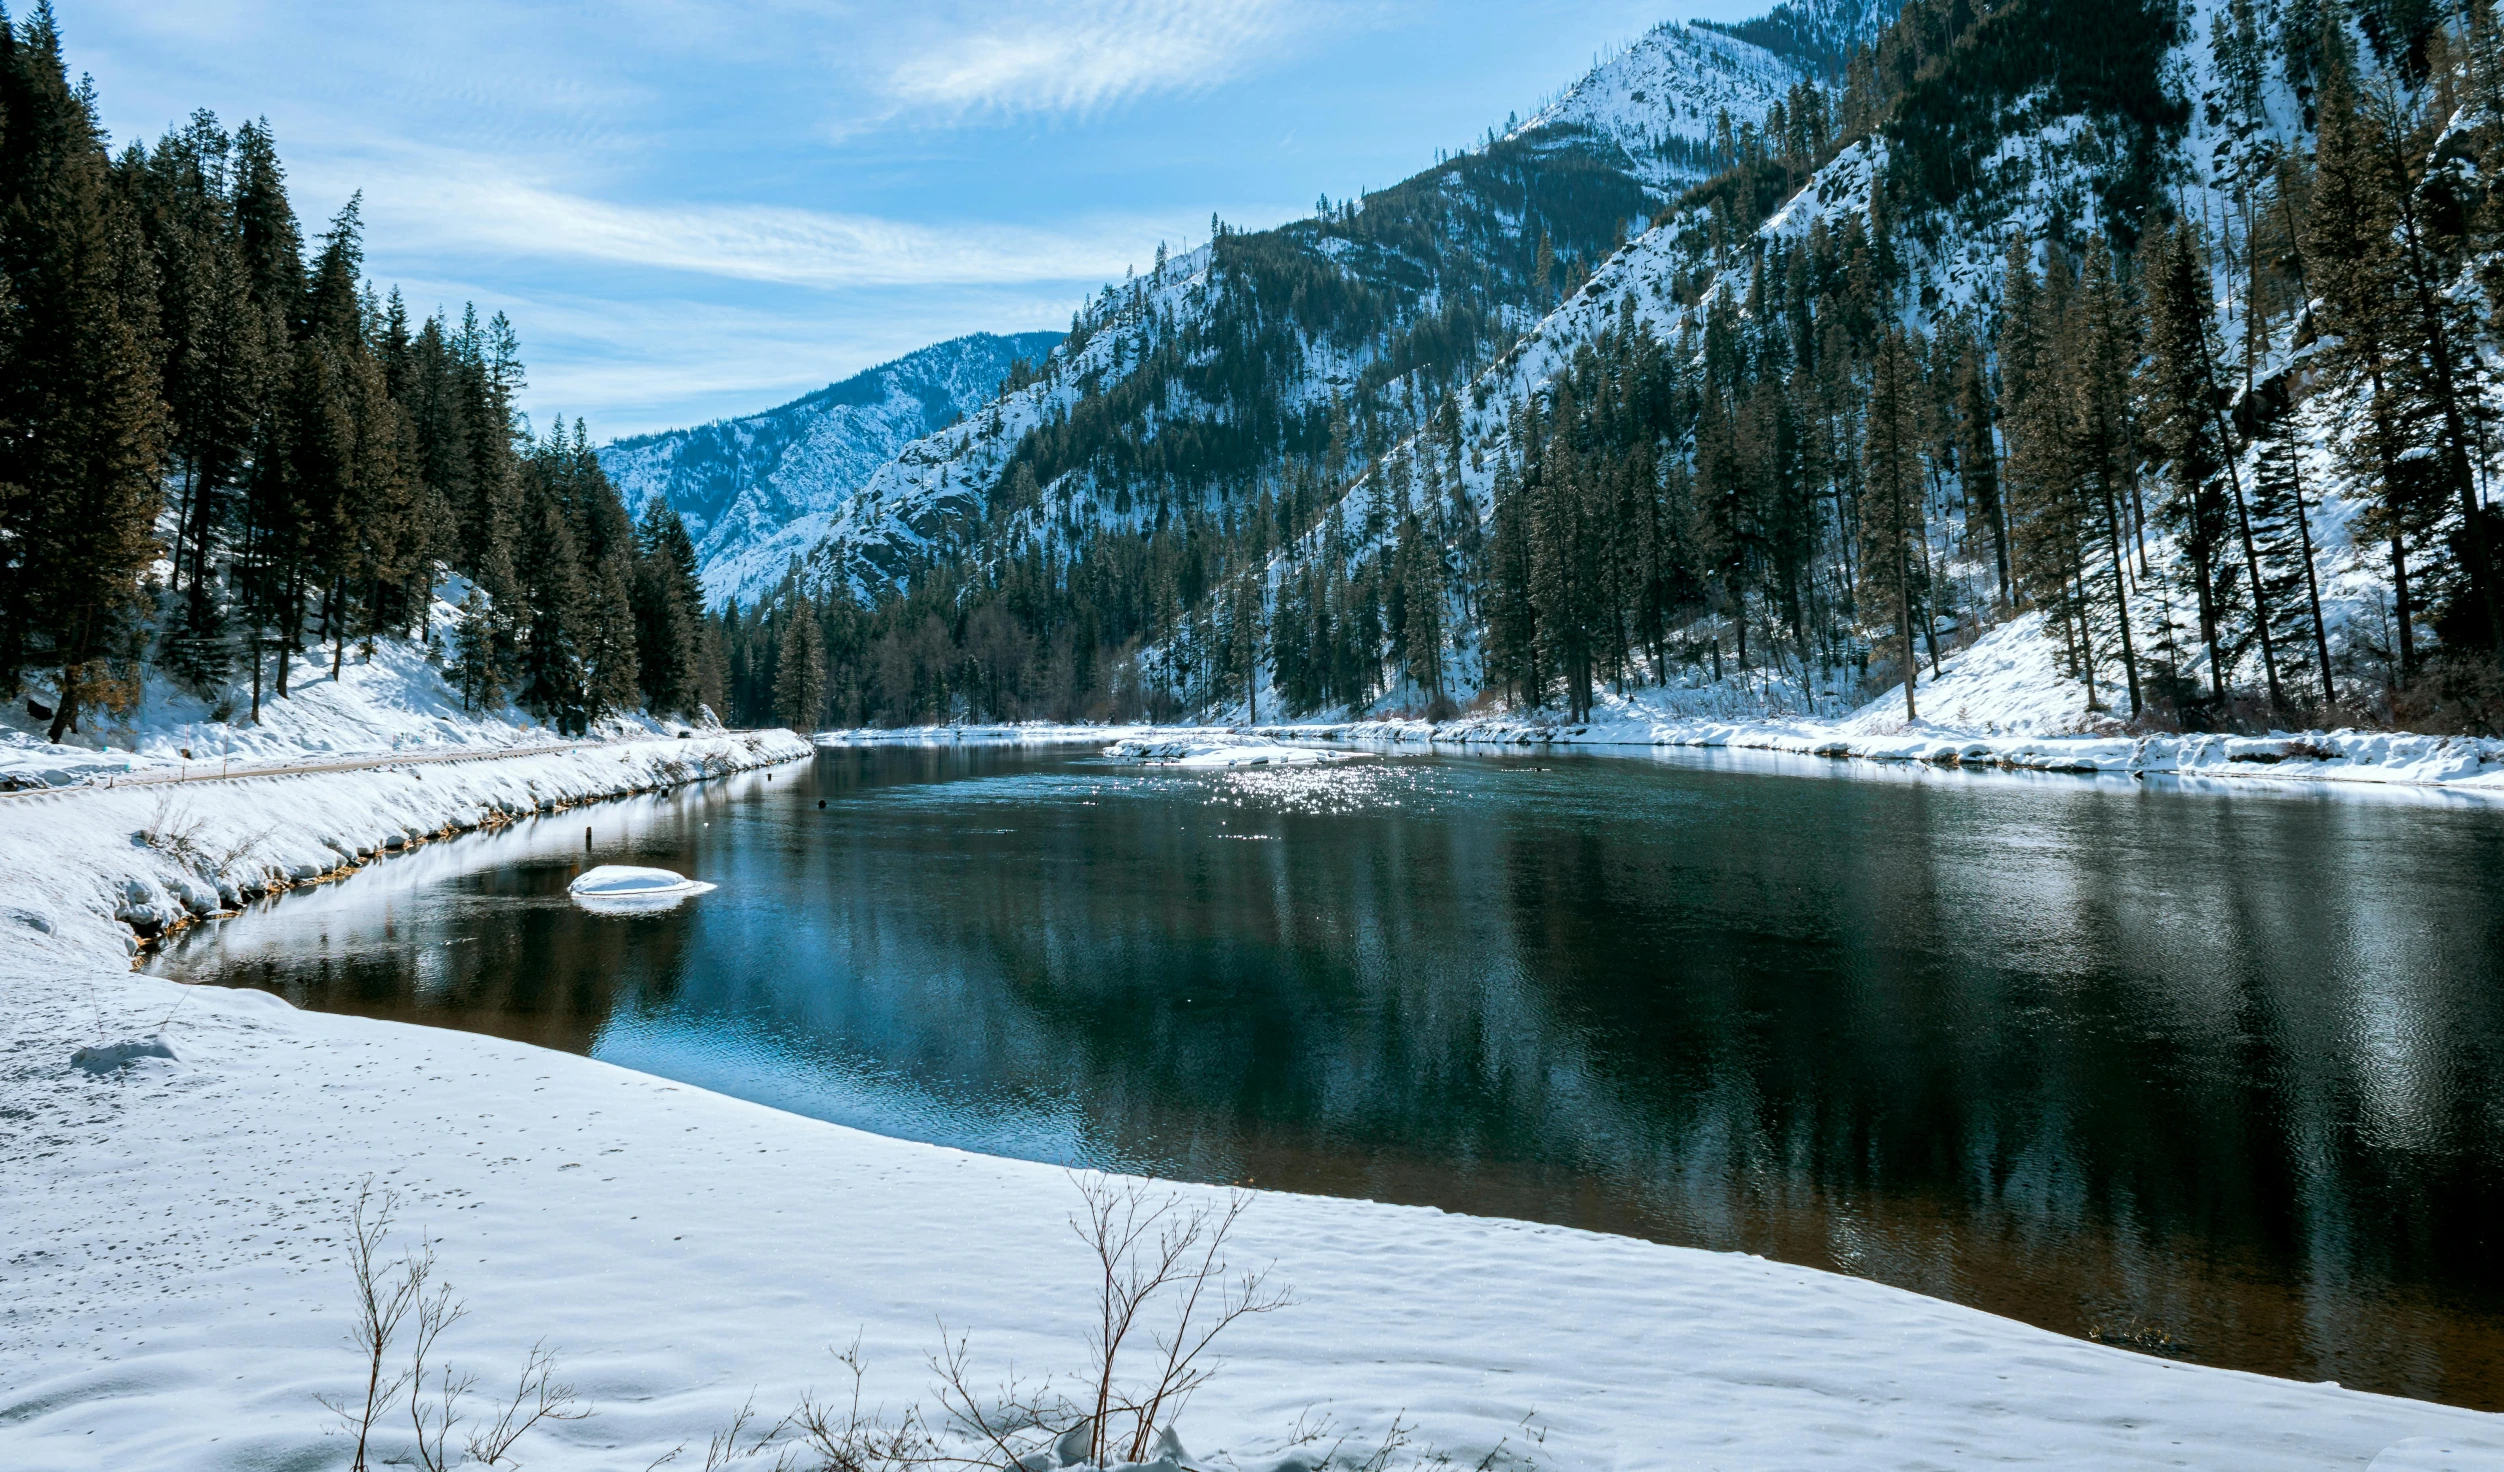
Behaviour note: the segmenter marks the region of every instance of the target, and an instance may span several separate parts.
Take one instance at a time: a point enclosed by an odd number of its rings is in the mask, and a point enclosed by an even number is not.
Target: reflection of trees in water
[[[2467,1237],[2496,1202],[2473,1133],[2498,1096],[2451,1040],[2504,1034],[2474,979],[2495,924],[2491,895],[2433,892],[2405,879],[2430,861],[2374,835],[2426,819],[2344,804],[2239,803],[2035,790],[2009,796],[1843,783],[1724,788],[1660,812],[1642,783],[1582,771],[1574,797],[1474,794],[1466,816],[1247,817],[1283,841],[1230,842],[1206,813],[1141,799],[1032,805],[1000,836],[941,806],[924,825],[854,827],[807,857],[809,967],[777,966],[689,1001],[757,1008],[921,1076],[990,1088],[1074,1089],[1108,1140],[1186,1173],[1565,1221],[1836,1267],[2079,1331],[2163,1328],[2206,1358],[2465,1398],[2497,1368],[2492,1343],[2424,1332],[2440,1300],[2493,1311],[2495,1283]],[[2391,1149],[2387,1099],[2402,1103],[2416,1151]]]
[[[582,866],[582,831],[591,825],[607,859],[623,845],[651,862],[693,864],[684,839],[691,815],[766,785],[751,775],[544,817],[391,856],[341,882],[283,895],[255,906],[244,920],[187,935],[174,953],[152,969],[262,987],[306,1008],[459,1028],[585,1054],[622,995],[671,987],[679,968],[683,931],[648,917],[593,923],[566,898],[565,887]]]
[[[1782,780],[1604,764],[1428,767],[1398,804],[1320,817],[1238,781],[1221,807],[1190,779],[1024,768],[1019,759],[958,752],[827,757],[801,803],[748,809],[706,871],[726,886],[679,918],[630,926],[529,906],[447,962],[439,1000],[413,1003],[404,952],[350,950],[333,985],[375,1015],[494,1017],[485,1029],[581,1049],[618,999],[660,1017],[815,1041],[963,1097],[1076,1099],[1113,1156],[1164,1161],[1177,1173],[1567,1222],[1835,1267],[2075,1331],[2164,1329],[2203,1359],[2479,1403],[2504,1385],[2504,1295],[2479,1234],[2504,1204],[2486,1134],[2504,1113],[2501,1003],[2485,980],[2504,933],[2492,879],[2503,842],[2472,814],[2060,787]]]

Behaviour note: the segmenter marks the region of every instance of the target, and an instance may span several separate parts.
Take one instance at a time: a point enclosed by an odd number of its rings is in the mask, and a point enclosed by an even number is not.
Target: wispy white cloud
[[[1310,34],[1360,18],[1364,5],[1317,5],[1304,0],[1066,0],[1053,6],[1022,7],[924,33],[919,43],[893,63],[885,79],[887,93],[901,108],[945,113],[1088,113],[1148,94],[1199,89],[1225,81],[1274,58]]]
[[[1181,222],[1121,216],[1062,222],[1054,228],[993,224],[965,228],[769,205],[614,202],[546,186],[483,160],[403,172],[368,193],[374,233],[388,236],[400,250],[435,249],[556,260],[592,261],[736,280],[821,288],[842,288],[1092,281],[1110,278],[1151,251],[1161,225],[1169,230]]]

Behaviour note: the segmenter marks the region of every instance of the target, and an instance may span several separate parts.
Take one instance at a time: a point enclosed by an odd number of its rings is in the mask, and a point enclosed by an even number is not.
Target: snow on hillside
[[[0,791],[97,781],[124,775],[199,774],[400,753],[487,752],[561,743],[561,734],[510,704],[486,711],[468,711],[438,664],[439,652],[458,626],[462,611],[449,599],[467,590],[458,582],[439,589],[430,615],[433,647],[410,639],[378,638],[370,658],[352,641],[334,680],[327,647],[295,658],[287,697],[277,697],[274,670],[266,667],[258,722],[252,721],[248,675],[231,679],[210,697],[190,690],[152,666],[145,669],[138,704],[123,716],[92,708],[60,745],[47,742],[48,722],[32,713],[52,697],[42,679],[29,680],[28,702],[0,710]],[[683,725],[639,714],[606,718],[596,732],[603,738],[676,735]]]
[[[2042,236],[2056,218],[2093,217],[2105,145],[2078,115],[2054,112],[2038,94],[2011,104],[2010,130],[1958,209],[1897,223],[1897,246],[1922,290],[1909,294],[1902,310],[1908,325],[1930,332],[1951,314],[1994,299],[2012,235]],[[1509,440],[1511,406],[1534,399],[1599,333],[1631,320],[1663,342],[1677,342],[1734,283],[1714,280],[1694,307],[1681,306],[1667,294],[1674,274],[1695,261],[1686,243],[1710,222],[1695,213],[1664,218],[1613,256],[1464,394],[1460,478],[1483,519],[1492,515],[1496,468],[1523,455]],[[2038,620],[2022,618],[1987,635],[1983,647],[1948,657],[1948,685],[1920,698],[1924,717],[1971,735],[2080,733],[2108,718],[2090,710],[2086,683],[2062,671]],[[2297,414],[2317,570],[2334,659],[2386,615],[2389,584],[2374,554],[2351,535],[2357,502],[2334,457],[2346,405],[2316,396]],[[1846,147],[1757,229],[1759,238],[1802,240],[1818,225],[1839,233],[1851,218],[1867,221],[1887,159],[1885,142],[1871,138]],[[1727,685],[1647,692],[1641,722],[1745,721],[1776,717],[1842,718],[1836,692],[1788,689],[1769,704],[1766,674],[1752,671]],[[2202,105],[2182,138],[2181,209],[2220,220],[2232,214],[2231,177],[2246,147]],[[1606,121],[1673,52],[1663,45],[1611,59],[1542,115]],[[2195,101],[2208,101],[2218,88],[2206,37],[2223,0],[2196,0],[2164,68],[2171,87]],[[2297,365],[2283,325],[2255,373],[2260,382]],[[2217,290],[2227,340],[2238,340],[2240,289],[2221,275]],[[2161,622],[2160,592],[2140,586],[2132,594],[2133,618],[2143,630]],[[2280,80],[2266,99],[2281,134],[2298,111]],[[2026,678],[1957,679],[1960,660],[1968,671],[1989,660]],[[2227,677],[2247,686],[2261,679],[2256,648]],[[1455,650],[1454,671],[1465,691],[1476,667],[1474,650]],[[2117,656],[2098,674],[2108,706],[2122,677]],[[1372,492],[1370,474],[1351,484],[1344,505],[1359,506]],[[2205,678],[2205,651],[2191,649],[2182,664],[2189,677]],[[1901,688],[1868,707],[1901,714]],[[2162,561],[2171,551],[2161,532],[2149,538],[2149,555]],[[1647,44],[1674,34],[1713,37],[1713,32],[1664,27]],[[1396,689],[1377,703],[1385,711],[1410,702]],[[2246,448],[2242,474],[2254,475],[2255,444]],[[1319,547],[1317,531],[1298,550],[1310,557]],[[1535,717],[1520,729],[1553,729]]]
[[[1508,136],[1526,141],[1602,139],[1624,154],[1623,167],[1665,198],[1717,171],[1713,150],[1719,125],[1733,130],[1761,119],[1803,76],[1796,67],[1757,45],[1700,26],[1674,21],[1658,25],[1630,47],[1604,61]]]
[[[807,557],[808,576],[818,586],[842,578],[863,592],[940,548],[963,548],[982,529],[991,497],[1024,435],[1136,370],[1154,333],[1189,330],[1213,305],[1212,253],[1205,247],[1170,261],[1164,271],[1107,289],[1120,310],[1113,326],[1092,335],[1075,358],[1055,359],[1051,377],[971,412],[964,423],[905,445],[851,498],[826,516],[800,521],[752,554],[757,576],[779,577],[785,556],[807,537],[818,539]],[[1664,197],[1711,171],[1704,157],[1722,113],[1733,127],[1756,122],[1803,74],[1761,47],[1708,30],[1674,23],[1661,26],[1600,66],[1507,137],[1535,149],[1575,149],[1594,154]],[[1125,498],[1074,472],[1048,488],[1019,530],[1048,532],[1056,522],[1098,527],[1123,524],[1132,513]],[[1305,340],[1292,367],[1264,366],[1283,375],[1285,407],[1297,411],[1347,390],[1366,363],[1333,343]],[[1370,269],[1351,242],[1315,234],[1309,248],[1353,273]],[[1391,262],[1386,266],[1395,276],[1415,263]],[[1431,289],[1418,310],[1434,309]]]
[[[780,581],[790,561],[820,541],[846,501],[905,446],[952,423],[994,398],[1014,359],[1041,361],[1061,341],[1060,332],[1007,335],[977,334],[939,343],[768,411],[695,428],[620,440],[600,450],[600,461],[635,516],[656,496],[676,509],[695,541],[706,596],[716,606],[734,597],[750,604]]]

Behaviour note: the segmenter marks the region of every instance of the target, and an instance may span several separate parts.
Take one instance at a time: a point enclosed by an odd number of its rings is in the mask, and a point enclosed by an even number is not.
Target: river
[[[1113,764],[1086,748],[829,748],[813,761],[430,846],[184,935],[150,969],[189,980],[268,987],[303,1006],[519,1037],[877,1132],[1016,1156],[1546,1221],[1830,1268],[2181,1359],[2504,1410],[2504,807],[2326,792],[2209,791],[2057,777],[1928,772],[1769,757],[1381,756],[1317,767],[1210,772]],[[721,887],[663,915],[598,916],[569,902],[567,882],[588,862],[663,864]]]

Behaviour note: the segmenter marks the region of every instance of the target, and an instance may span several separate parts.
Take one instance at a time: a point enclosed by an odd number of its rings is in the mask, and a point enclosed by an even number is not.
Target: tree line
[[[20,24],[0,13],[0,688],[48,676],[50,739],[138,701],[143,670],[154,667],[218,703],[218,717],[257,721],[265,702],[391,637],[429,639],[474,709],[513,700],[571,732],[631,707],[686,713],[719,696],[718,657],[696,583],[692,543],[665,506],[631,526],[579,423],[534,437],[515,400],[525,381],[514,330],[504,315],[414,318],[397,291],[381,297],[364,277],[360,201],[352,199],[308,242],[291,203],[275,141],[265,120],[230,129],[201,111],[151,144],[109,150],[90,87],[70,83],[57,23],[46,3]],[[450,592],[462,609],[451,630],[434,627],[435,598]]]

